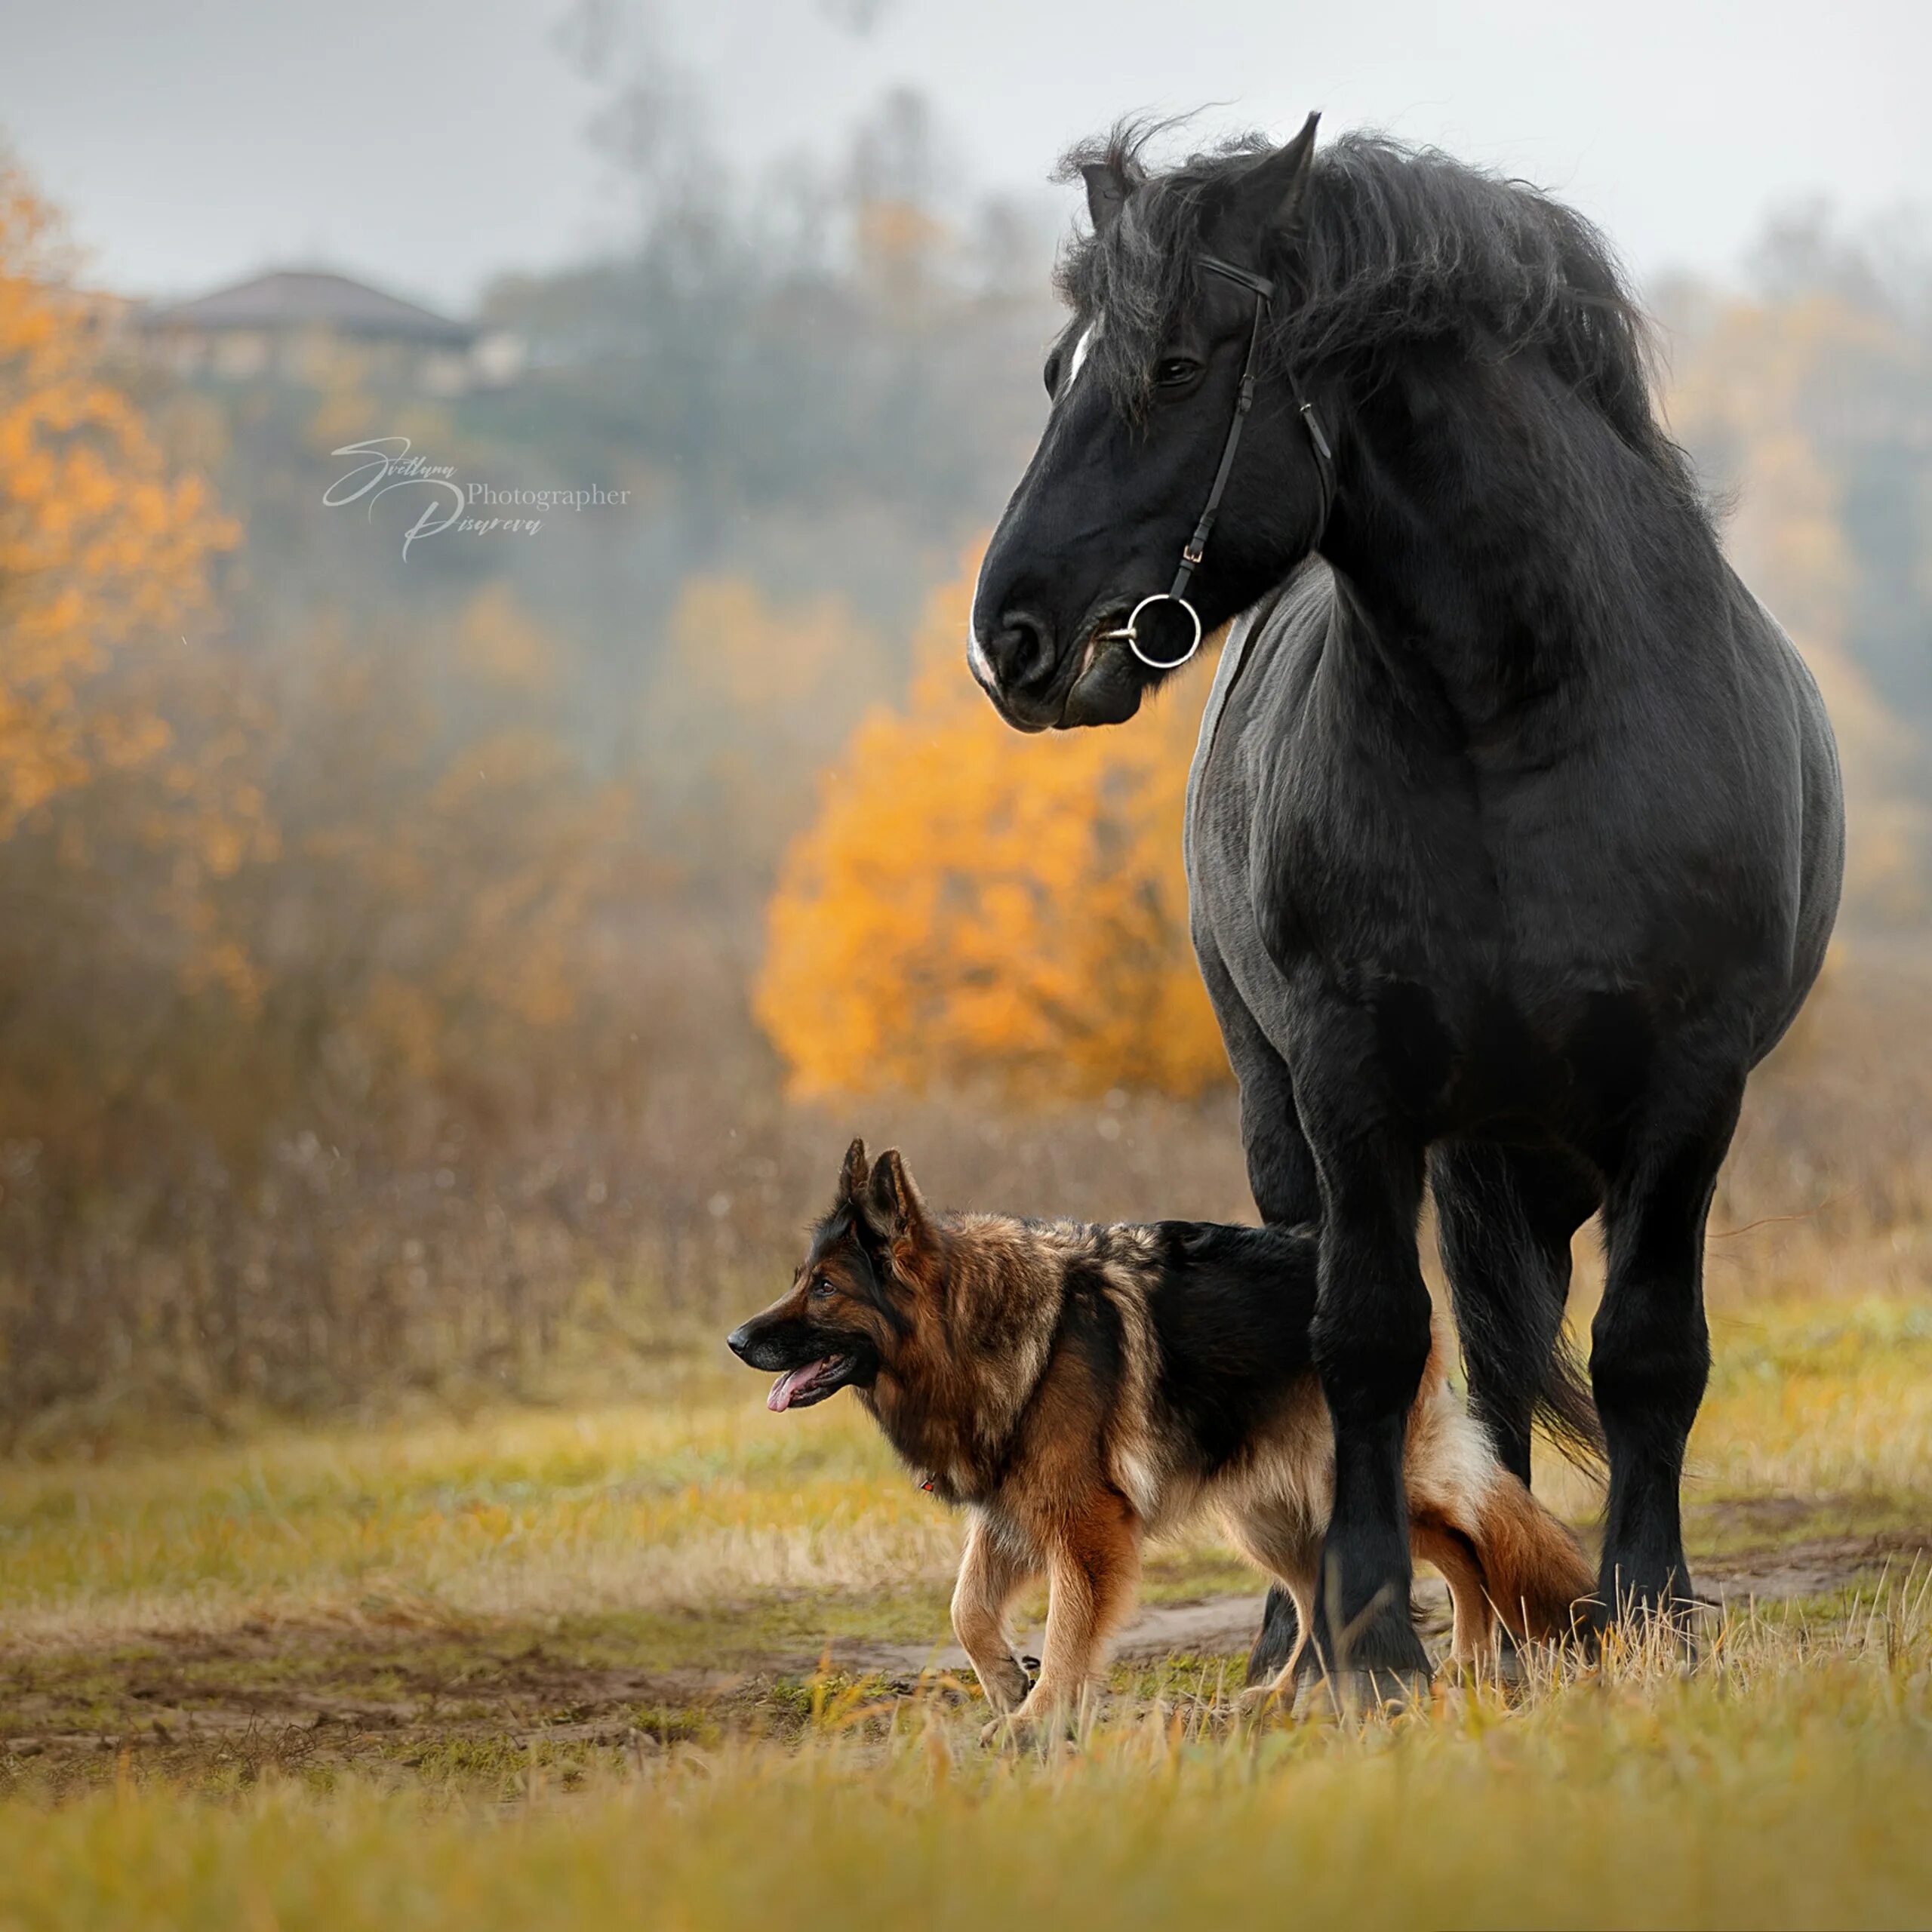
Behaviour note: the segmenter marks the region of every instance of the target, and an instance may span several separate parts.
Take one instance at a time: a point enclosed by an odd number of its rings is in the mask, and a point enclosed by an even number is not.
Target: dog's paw
[[[983,1748],[995,1750],[1005,1749],[1023,1751],[1029,1747],[1027,1734],[1031,1727],[1013,1716],[1001,1716],[986,1723],[980,1733],[980,1743]]]
[[[1008,1658],[1003,1665],[994,1664],[983,1670],[975,1668],[983,1689],[991,1706],[1004,1717],[1020,1708],[1031,1690],[1033,1680],[1018,1660]]]
[[[1023,1708],[994,1719],[983,1727],[980,1740],[985,1748],[1008,1749],[1023,1753],[1044,1752],[1057,1740],[1063,1745],[1072,1743],[1074,1734],[1071,1713],[1063,1710],[1030,1710]]]

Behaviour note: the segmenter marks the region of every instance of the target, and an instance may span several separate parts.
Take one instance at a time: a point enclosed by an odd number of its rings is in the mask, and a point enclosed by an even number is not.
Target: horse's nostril
[[[998,684],[1004,688],[1023,688],[1044,681],[1056,668],[1052,633],[1044,621],[1025,612],[1008,611],[1002,614],[1001,630],[983,645],[984,654]]]

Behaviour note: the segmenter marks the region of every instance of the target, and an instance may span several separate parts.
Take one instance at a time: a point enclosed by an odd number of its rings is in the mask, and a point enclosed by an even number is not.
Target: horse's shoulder
[[[1334,598],[1334,574],[1318,557],[1312,557],[1233,621],[1221,654],[1204,716],[1195,764],[1196,783],[1224,728],[1238,731],[1242,720],[1254,715],[1260,687],[1308,648],[1316,646],[1326,631]]]

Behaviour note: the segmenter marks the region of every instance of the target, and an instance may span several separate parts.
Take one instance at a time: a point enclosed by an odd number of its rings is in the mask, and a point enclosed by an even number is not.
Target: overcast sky
[[[1821,194],[1854,217],[1932,199],[1932,7],[1922,0],[1620,1],[1614,5],[1547,0],[658,0],[660,43],[709,90],[718,137],[749,161],[838,146],[841,130],[889,88],[909,83],[928,94],[955,151],[984,183],[1035,192],[1060,149],[1124,110],[1222,104],[1208,124],[1293,129],[1312,106],[1334,128],[1371,124],[1527,175],[1559,190],[1603,223],[1640,273],[1682,266],[1730,270],[1773,208]],[[458,307],[500,269],[556,265],[615,232],[621,200],[584,134],[599,97],[556,46],[564,0],[0,0],[0,132],[68,210],[100,281],[137,293],[193,293],[272,263],[321,259]]]

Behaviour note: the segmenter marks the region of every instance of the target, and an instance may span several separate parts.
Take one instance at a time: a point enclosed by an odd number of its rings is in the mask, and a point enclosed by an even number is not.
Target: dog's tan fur
[[[872,1239],[829,1219],[792,1291],[757,1321],[813,1321],[814,1334],[848,1333],[877,1352],[877,1374],[857,1392],[905,1460],[970,1516],[965,1549],[952,1604],[952,1624],[995,1710],[1023,1725],[1063,1716],[1097,1681],[1110,1638],[1131,1611],[1146,1538],[1211,1511],[1237,1548],[1294,1595],[1305,1634],[1322,1614],[1320,1552],[1333,1500],[1333,1432],[1315,1376],[1300,1374],[1233,1457],[1205,1477],[1182,1419],[1162,1398],[1161,1352],[1149,1306],[1158,1242],[1152,1229],[1027,1223],[989,1214],[932,1214],[896,1152],[870,1167],[854,1143],[841,1193]],[[1438,1332],[1409,1422],[1404,1462],[1414,1553],[1442,1571],[1453,1596],[1453,1658],[1470,1666],[1491,1652],[1498,1621],[1520,1640],[1561,1637],[1593,1579],[1574,1539],[1497,1460],[1487,1438],[1450,1388]],[[1017,1593],[1044,1571],[1050,1601],[1039,1678],[1031,1687],[1007,1637],[1006,1615]],[[1103,1297],[1118,1327],[1117,1367],[1105,1376],[1069,1338],[1067,1300],[1077,1272],[1083,1294]]]

